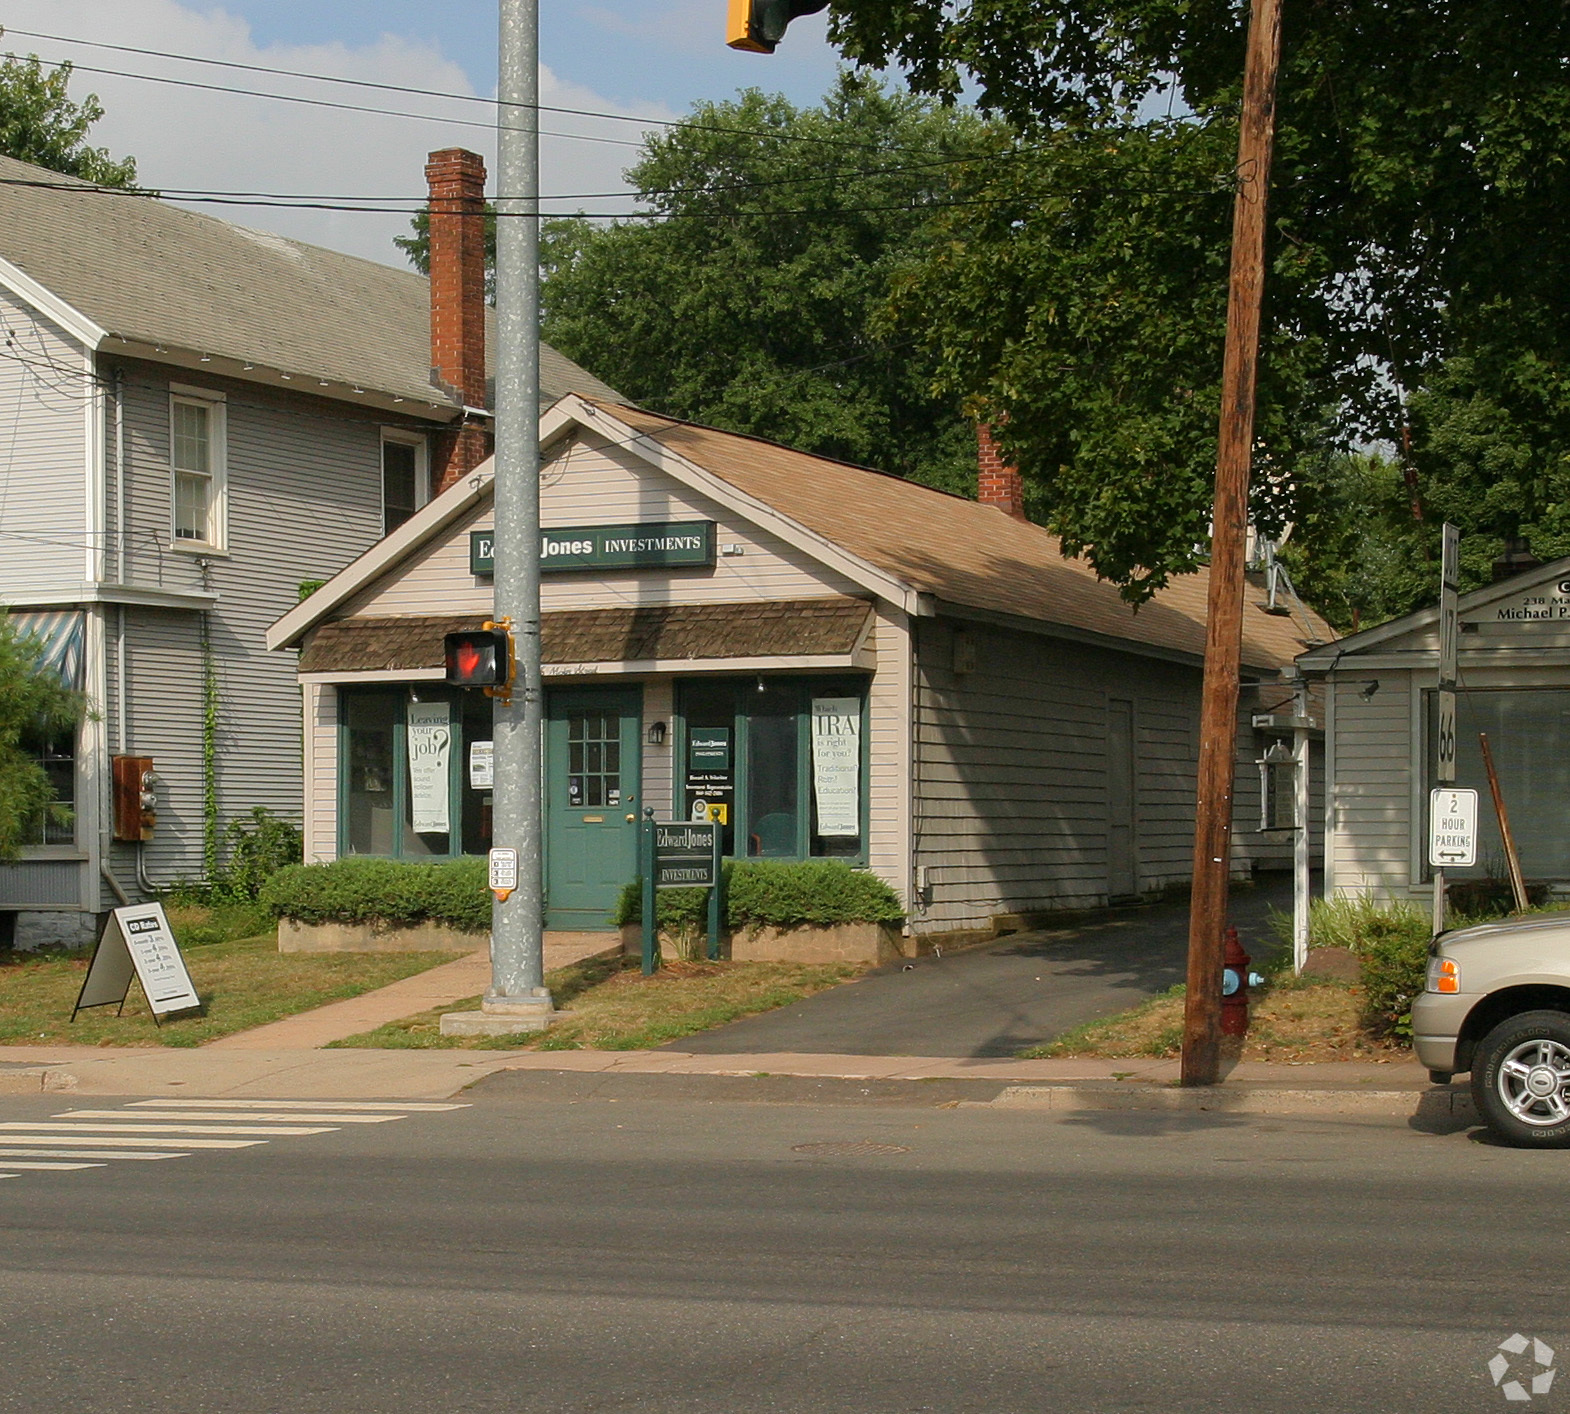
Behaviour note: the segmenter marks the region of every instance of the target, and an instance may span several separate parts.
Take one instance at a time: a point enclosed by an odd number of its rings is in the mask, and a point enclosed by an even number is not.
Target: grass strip
[[[426,970],[462,954],[447,952],[367,954],[279,954],[274,934],[198,946],[186,952],[187,966],[205,1010],[166,1019],[157,1027],[134,979],[122,1015],[116,1018],[114,1007],[94,1008],[69,1021],[89,963],[87,955],[32,957],[26,954],[0,954],[0,1044],[81,1044],[105,1046],[193,1046],[380,987]]]
[[[1358,1059],[1363,1060],[1401,1059],[1409,1054],[1398,1042],[1369,1036],[1360,1025],[1362,1001],[1359,987],[1315,977],[1294,978],[1289,973],[1276,975],[1268,985],[1251,992],[1250,1023],[1241,1054],[1242,1060],[1296,1063]],[[1175,1058],[1181,1053],[1185,986],[1181,984],[1122,1013],[1078,1026],[1050,1043],[1020,1051],[1020,1058]]]
[[[396,1021],[331,1044],[335,1047],[573,1050],[646,1050],[755,1014],[785,1006],[859,976],[866,968],[860,965],[741,962],[667,962],[652,977],[643,977],[634,958],[593,959],[548,973],[545,979],[558,1011],[571,1011],[545,1031],[497,1037],[441,1036],[438,1025],[443,1012],[477,1009],[478,997]]]

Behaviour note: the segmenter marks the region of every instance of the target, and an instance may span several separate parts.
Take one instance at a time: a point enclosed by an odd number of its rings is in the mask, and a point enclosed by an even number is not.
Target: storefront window
[[[1477,866],[1471,870],[1447,870],[1447,877],[1508,877],[1502,845],[1478,735],[1486,732],[1524,874],[1531,879],[1570,880],[1570,736],[1570,689],[1467,690],[1457,694],[1456,786],[1478,790],[1480,803]],[[1431,691],[1428,697],[1428,785],[1436,783],[1434,753],[1436,705]]]
[[[716,810],[726,824],[725,849],[732,856],[766,858],[838,857],[856,861],[865,857],[864,835],[866,763],[864,721],[865,686],[862,680],[749,677],[691,682],[679,688],[684,743],[678,797],[684,818],[710,818]]]
[[[74,731],[68,730],[63,735],[45,740],[24,738],[24,746],[49,780],[55,810],[31,821],[24,842],[33,845],[70,845],[75,843],[75,768]]]
[[[442,858],[461,853],[483,853],[489,847],[491,783],[489,764],[490,702],[471,703],[464,694],[424,685],[372,690],[345,689],[342,700],[341,771],[342,806],[340,853],[407,858]]]

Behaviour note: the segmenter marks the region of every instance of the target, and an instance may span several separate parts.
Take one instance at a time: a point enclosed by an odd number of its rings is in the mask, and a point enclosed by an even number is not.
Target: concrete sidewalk
[[[216,1040],[202,1048],[204,1052],[238,1050],[288,1051],[321,1047],[427,1010],[446,1007],[483,993],[491,981],[491,966],[488,948],[363,994]],[[620,936],[601,933],[563,933],[546,933],[543,966],[549,971],[620,950]]]
[[[1318,1115],[1460,1116],[1471,1112],[1464,1088],[1432,1086],[1417,1063],[1240,1064],[1219,1088],[1177,1090],[1177,1062],[819,1055],[788,1053],[718,1056],[675,1052],[404,1050],[216,1049],[49,1047],[7,1047],[0,1055],[0,1093],[315,1099],[445,1099],[497,1071],[525,1071],[599,1075],[782,1076],[869,1081],[969,1080],[996,1086],[984,1102],[996,1108],[1070,1110],[1143,1109]]]

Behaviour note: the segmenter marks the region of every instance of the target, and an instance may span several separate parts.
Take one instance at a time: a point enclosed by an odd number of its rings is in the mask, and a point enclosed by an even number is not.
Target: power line
[[[780,208],[726,214],[761,219],[788,217],[825,219],[864,214],[931,211],[1010,204],[1022,199],[1014,194],[985,197],[896,202],[891,204],[808,208]],[[332,211],[367,214],[423,214],[427,208],[423,202],[418,206],[363,205],[364,198],[299,201],[271,196],[215,195],[175,197],[191,203]],[[1035,198],[1070,198],[1080,196],[1131,196],[1164,195],[1206,198],[1222,194],[1226,188],[1212,185],[1204,187],[1081,187],[1036,192]],[[81,194],[157,201],[161,194],[122,188],[18,178],[0,178],[0,185]],[[540,211],[540,219],[567,219],[586,215],[613,220],[702,220],[716,223],[724,218],[708,212],[668,211],[586,212],[580,211]],[[500,211],[483,213],[497,217],[529,217],[536,213]]]
[[[22,36],[210,66],[463,102],[484,104],[490,107],[532,108],[536,111],[637,124],[644,127],[678,128],[872,150],[919,152],[923,149],[895,147],[885,144],[765,130],[746,130],[723,124],[700,123],[692,120],[654,118],[545,104],[526,104],[474,95],[376,82],[121,45],[1,27],[0,32]],[[365,108],[294,97],[115,70],[71,64],[85,72],[191,86],[232,93],[310,103],[374,113],[387,113],[391,110]],[[390,115],[464,124],[465,120],[435,118],[424,115],[397,112]],[[587,137],[583,140],[618,143],[613,139]],[[43,64],[61,68],[60,61],[38,60]],[[466,123],[494,129],[495,123]],[[582,135],[553,133],[545,135],[571,137]],[[621,141],[618,145],[641,146]]]

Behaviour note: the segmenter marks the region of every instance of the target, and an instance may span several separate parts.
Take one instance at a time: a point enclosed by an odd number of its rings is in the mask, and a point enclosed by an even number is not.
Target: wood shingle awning
[[[545,665],[689,661],[716,659],[819,658],[853,654],[862,638],[873,606],[865,600],[839,596],[788,601],[644,606],[555,612],[544,614],[542,654]],[[429,670],[442,668],[444,635],[481,626],[484,615],[347,618],[323,624],[310,635],[297,663],[300,674],[322,674]]]

